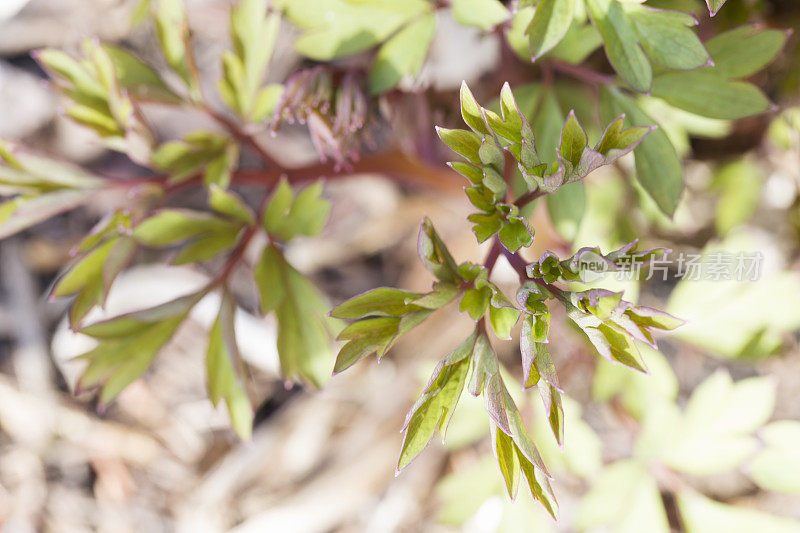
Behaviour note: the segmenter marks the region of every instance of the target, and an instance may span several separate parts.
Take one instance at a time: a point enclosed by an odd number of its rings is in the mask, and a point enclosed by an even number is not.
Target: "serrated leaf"
[[[419,74],[426,57],[436,29],[436,19],[433,13],[427,13],[412,21],[395,34],[380,47],[376,56],[369,75],[369,88],[371,93],[381,93],[394,87],[405,76],[415,77]]]
[[[526,31],[529,37],[530,52],[533,62],[554,48],[565,36],[573,21],[575,8],[573,0],[542,0],[537,4],[534,16]]]

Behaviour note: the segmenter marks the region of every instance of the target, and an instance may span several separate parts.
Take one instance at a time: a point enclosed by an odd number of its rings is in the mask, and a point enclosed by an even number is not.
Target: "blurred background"
[[[101,203],[58,217],[0,243],[0,522],[4,531],[291,532],[364,531],[694,531],[800,531],[800,261],[800,57],[795,34],[777,60],[754,80],[778,106],[773,112],[736,122],[705,119],[655,103],[651,109],[685,159],[686,192],[673,220],[664,217],[628,178],[630,163],[594,174],[586,181],[587,205],[580,225],[569,230],[576,246],[601,244],[605,251],[640,236],[648,247],[665,246],[674,250],[663,272],[637,283],[606,278],[603,283],[690,322],[660,343],[663,351],[643,353],[652,373],[644,377],[603,363],[559,314],[554,315],[551,345],[566,396],[566,447],[555,446],[537,397],[518,394],[533,435],[554,472],[561,517],[556,524],[524,493],[510,503],[492,455],[482,401],[463,395],[444,446],[437,440],[397,478],[394,474],[404,417],[437,361],[469,334],[471,321],[452,310],[438,313],[405,337],[379,366],[371,357],[333,379],[321,393],[284,385],[277,372],[274,324],[250,313],[239,340],[261,397],[252,442],[239,442],[228,426],[227,416],[208,402],[202,356],[215,304],[201,305],[149,371],[102,413],[91,395],[74,395],[70,388],[79,370],[70,359],[88,345],[64,325],[66,302],[46,302],[44,295],[75,245],[109,206]],[[416,233],[422,216],[430,216],[458,261],[483,259],[465,218],[470,211],[458,185],[401,187],[379,175],[361,175],[325,185],[334,209],[322,237],[295,241],[287,256],[336,302],[379,285],[425,290],[431,278],[415,258]],[[157,66],[160,62],[150,28],[131,24],[132,3],[119,0],[1,0],[0,5],[0,136],[113,175],[139,175],[142,170],[60,115],[60,102],[30,52],[47,45],[74,51],[86,36],[121,44]],[[458,26],[443,14],[430,57],[414,90],[430,89],[434,122],[450,121],[459,83],[465,78],[482,98],[493,96],[501,49],[495,37]],[[209,274],[199,268],[155,266],[155,257],[144,257],[118,281],[109,301],[108,314],[141,307],[196,288]],[[188,5],[200,70],[210,87],[220,75],[219,56],[228,44],[227,0],[189,0]],[[798,28],[800,5],[792,0],[730,0],[715,21],[722,28],[754,20],[767,27]],[[714,255],[760,257],[755,279],[690,280],[677,257]],[[304,127],[288,127],[275,139],[265,134],[262,141],[287,162],[298,164],[317,158]],[[153,108],[147,116],[165,139],[214,124],[189,110]],[[269,76],[279,82],[305,62],[292,50],[293,27],[285,23]],[[528,260],[549,249],[569,249],[541,208],[531,214],[537,237]],[[237,295],[245,312],[256,310],[256,295],[243,271]],[[498,354],[519,379],[518,349],[514,343],[497,343]],[[514,287],[515,273],[502,262],[496,272],[498,284]],[[184,205],[204,205],[202,191],[188,191],[178,199]],[[709,23],[703,4],[689,0],[700,20],[701,36]]]

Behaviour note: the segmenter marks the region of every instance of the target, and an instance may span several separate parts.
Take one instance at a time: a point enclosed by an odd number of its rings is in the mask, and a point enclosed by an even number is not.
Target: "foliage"
[[[51,48],[35,54],[66,103],[65,115],[153,174],[141,179],[114,179],[38,155],[8,142],[0,146],[0,237],[5,237],[84,204],[106,191],[124,192],[128,201],[109,212],[75,248],[75,258],[51,288],[51,298],[74,297],[68,316],[72,328],[98,341],[96,347],[79,357],[87,363],[78,388],[100,389],[99,402],[106,405],[145,371],[205,294],[221,292],[219,313],[209,333],[206,362],[209,399],[226,402],[234,431],[248,439],[255,409],[233,327],[237,307],[229,279],[260,234],[268,237],[252,275],[262,314],[274,313],[278,329],[277,347],[284,379],[317,387],[373,352],[381,360],[402,336],[452,301],[475,322],[474,331],[440,362],[406,418],[397,471],[407,467],[438,432],[444,436],[465,388],[474,397],[482,396],[504,489],[513,499],[521,478],[549,514],[556,516],[557,505],[545,456],[557,462],[542,431],[528,431],[510,375],[500,362],[489,334],[506,341],[518,323],[522,389],[537,388],[551,437],[568,451],[562,460],[596,479],[579,512],[579,528],[648,523],[655,532],[667,528],[658,488],[642,457],[683,472],[701,475],[738,466],[755,453],[752,436],[771,412],[768,384],[760,380],[735,384],[717,374],[694,394],[684,414],[669,400],[652,406],[639,377],[619,376],[601,392],[608,398],[620,394],[643,426],[636,456],[602,468],[596,453],[572,454],[565,427],[597,440],[561,387],[550,348],[552,310],[558,306],[604,360],[646,373],[658,333],[678,328],[682,321],[664,312],[623,299],[623,291],[598,287],[599,273],[644,266],[668,253],[666,249],[638,250],[638,242],[591,242],[571,255],[546,252],[530,265],[519,254],[535,242],[529,214],[535,202],[544,203],[556,230],[567,240],[577,239],[584,216],[591,212],[583,180],[600,167],[622,168],[634,178],[642,210],[662,222],[676,214],[684,187],[681,161],[691,134],[720,135],[734,120],[767,112],[773,104],[749,79],[774,59],[786,41],[786,32],[747,25],[719,32],[703,43],[684,1],[662,0],[656,8],[636,0],[524,0],[506,5],[496,0],[411,1],[287,0],[241,0],[230,9],[230,49],[223,53],[217,89],[225,110],[212,107],[195,60],[191,29],[182,0],[144,0],[135,12],[138,21],[150,19],[168,71],[160,72],[120,47],[86,40],[77,57]],[[418,256],[435,280],[427,293],[382,287],[360,294],[331,309],[325,296],[283,254],[290,241],[321,235],[331,210],[319,178],[352,174],[364,168],[403,176],[390,161],[381,166],[378,130],[401,138],[407,119],[398,103],[424,71],[443,15],[509,47],[529,81],[514,88],[504,82],[498,99],[483,108],[465,82],[459,90],[460,115],[468,129],[437,126],[438,137],[462,159],[446,164],[467,179],[465,193],[475,212],[468,217],[478,243],[491,242],[484,263],[457,262],[428,218],[422,222],[418,240]],[[202,289],[157,306],[87,324],[90,310],[102,306],[114,281],[145,248],[172,253],[173,264],[209,263],[219,270]],[[754,293],[796,294],[796,280],[786,277],[741,292],[723,284],[708,289],[707,304],[732,303],[725,309],[704,310],[705,319],[741,326],[724,347],[709,346],[707,326],[685,327],[682,338],[723,355],[770,352],[780,332],[797,326],[796,313],[781,311],[741,324],[727,315],[744,316]],[[797,435],[790,422],[765,427],[766,447],[752,460],[752,480],[770,490],[797,492],[795,478],[781,473],[780,465],[798,461],[787,442]],[[321,163],[288,169],[252,136],[253,127],[268,127],[275,134],[286,121],[306,124]],[[748,218],[757,181],[735,164],[719,171],[714,183],[721,196],[716,227],[725,234]],[[189,132],[182,139],[162,140],[147,122],[147,105],[187,106],[207,114],[219,128]],[[281,83],[266,83],[283,18],[296,26],[295,51],[322,64],[295,72]],[[681,486],[678,505],[690,525],[698,508],[713,507],[724,524],[727,512]],[[512,266],[521,281],[513,298],[506,295],[491,277],[500,256]],[[192,186],[206,190],[207,210],[168,204],[174,193]],[[677,316],[690,316],[702,309],[680,285],[668,306]],[[242,151],[252,152],[263,166],[255,171],[239,168]],[[261,202],[235,190],[242,183],[261,185]],[[429,165],[415,158],[410,173],[432,172]],[[641,505],[631,506],[620,486],[626,486]],[[725,2],[708,0],[709,13],[716,14]],[[438,146],[427,146],[427,160],[438,158]],[[730,404],[750,414],[730,415]],[[601,47],[608,63],[597,67]],[[619,494],[609,504],[608,486]],[[632,153],[633,166],[619,159]],[[611,375],[602,364],[596,376]],[[714,446],[697,451],[700,440]]]

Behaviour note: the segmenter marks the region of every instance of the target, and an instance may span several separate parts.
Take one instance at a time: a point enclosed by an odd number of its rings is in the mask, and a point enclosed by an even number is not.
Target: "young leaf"
[[[534,16],[525,32],[529,35],[530,52],[533,62],[548,52],[561,42],[573,22],[575,7],[575,0],[542,0],[537,4]]]
[[[425,218],[421,226],[419,234],[417,248],[418,254],[422,262],[429,271],[441,281],[455,282],[459,277],[458,268],[453,258],[443,242],[435,230],[432,223],[429,219]]]
[[[471,131],[456,129],[449,129],[443,128],[436,126],[437,133],[443,142],[454,151],[465,157],[472,163],[476,165],[482,165],[479,153],[482,143],[480,136]]]
[[[215,406],[223,399],[226,403],[232,426],[241,439],[246,440],[250,438],[252,431],[253,409],[244,386],[245,376],[243,365],[236,341],[234,327],[235,303],[229,292],[224,290],[219,313],[210,331],[206,359],[207,380],[209,397]]]
[[[507,491],[510,498],[515,499],[520,476],[520,460],[516,452],[516,448],[511,438],[498,427],[492,424],[491,434],[493,451],[497,459],[499,468],[504,479]]]
[[[397,473],[403,469],[429,444],[437,428],[444,438],[448,423],[454,412],[470,370],[471,360],[469,356],[473,349],[476,337],[474,333],[440,362],[434,371],[426,388],[407,414],[404,426],[405,434],[397,468]]]

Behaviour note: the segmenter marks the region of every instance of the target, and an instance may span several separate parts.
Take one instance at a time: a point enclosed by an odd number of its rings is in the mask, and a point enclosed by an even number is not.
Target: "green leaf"
[[[321,197],[323,186],[322,182],[318,181],[301,189],[295,196],[287,180],[282,179],[274,190],[265,210],[263,220],[264,227],[269,234],[280,239],[288,241],[299,235],[315,236],[321,232],[330,212],[330,203],[325,199]]]
[[[278,354],[285,379],[290,380],[302,379],[319,390],[330,377],[333,370],[332,338],[339,326],[336,320],[324,316],[328,309],[328,305],[324,297],[311,282],[289,264],[281,255],[275,259],[280,273],[280,282],[285,293],[280,303],[275,309],[275,315],[278,320]]]
[[[482,109],[478,103],[467,85],[466,81],[462,81],[460,88],[460,108],[462,117],[465,123],[474,131],[483,134],[488,134],[489,132],[484,121]],[[481,177],[476,181],[472,181],[476,184],[483,180]],[[466,166],[470,167],[461,163],[460,166]]]
[[[255,224],[255,216],[249,206],[245,204],[241,197],[215,184],[209,186],[209,206],[217,212],[241,223],[247,225],[251,225]]]
[[[92,388],[102,384],[102,391],[100,395],[100,404],[108,404],[126,387],[144,373],[160,350],[172,337],[177,329],[186,317],[186,313],[181,315],[150,324],[140,329],[133,335],[110,339],[100,343],[97,347],[79,357],[88,361],[88,365],[78,382],[78,389]]]
[[[226,402],[232,426],[241,439],[246,440],[250,438],[252,431],[253,409],[244,386],[245,378],[244,366],[239,353],[234,330],[235,304],[229,292],[224,290],[219,313],[209,333],[208,346],[206,357],[206,367],[209,398],[215,406],[222,400]]]
[[[662,460],[673,469],[693,475],[710,475],[724,472],[739,467],[757,448],[757,444],[750,434],[765,423],[773,413],[775,398],[774,384],[766,378],[749,378],[734,384],[727,372],[719,371],[708,378],[696,388],[687,405],[686,411],[671,442],[661,452]]]
[[[379,49],[369,75],[369,88],[371,93],[381,93],[394,87],[405,76],[415,77],[419,74],[426,57],[435,32],[436,20],[434,13],[426,13],[405,26],[382,45]]]
[[[771,105],[766,96],[754,85],[744,82],[727,80],[712,69],[704,69],[695,71],[663,73],[655,78],[652,90],[653,95],[662,98],[671,105],[698,115],[719,119],[738,119],[768,111]]]
[[[364,51],[386,40],[402,26],[418,16],[430,10],[430,4],[424,0],[409,0],[402,2],[391,0],[374,0],[367,2],[353,2],[346,0],[278,0],[273,4],[278,8],[283,10],[287,18],[295,25],[305,30],[295,41],[295,50],[308,57],[320,61],[328,61]]]
[[[238,224],[233,224],[204,234],[199,238],[185,245],[176,256],[172,259],[171,263],[175,265],[181,265],[200,262],[207,261],[232,248],[237,242],[239,237],[242,233],[242,229]]]
[[[616,0],[586,0],[586,5],[595,25],[602,35],[607,57],[614,68],[626,82],[639,92],[649,92],[652,82],[652,69],[647,57],[639,46],[637,34],[622,5]]]
[[[726,0],[706,0],[707,6],[712,17],[716,15],[720,8],[725,4]]]
[[[227,66],[223,70],[225,77],[222,83],[226,84],[234,96],[233,109],[244,118],[253,119],[256,115],[255,111],[260,86],[272,56],[280,24],[280,16],[276,13],[267,14],[266,4],[259,0],[242,0],[232,8],[230,16],[230,26],[235,55],[226,57]],[[231,61],[237,62],[237,67],[231,67]]]
[[[117,80],[120,87],[127,90],[128,94],[137,100],[167,103],[179,103],[182,99],[172,91],[157,72],[151,67],[129,52],[113,45],[104,44],[101,45],[113,64]]]
[[[198,81],[194,77],[189,67],[194,60],[190,57],[187,47],[190,37],[185,8],[181,0],[159,0],[155,18],[155,27],[160,46],[168,65],[180,76],[187,85],[194,99],[199,97]]]
[[[381,287],[360,294],[344,302],[330,311],[329,315],[336,318],[347,319],[356,319],[368,316],[401,316],[410,312],[419,310],[420,306],[409,304],[409,300],[414,300],[422,296],[422,294],[393,288]]]
[[[683,188],[683,170],[675,149],[662,129],[651,133],[637,148],[634,153],[637,178],[639,182],[664,213],[671,216],[677,207]],[[640,108],[636,102],[614,88],[604,88],[601,92],[601,112],[604,120],[609,120],[623,113],[631,123],[637,126],[649,126],[657,123]]]
[[[261,259],[256,267],[254,271],[254,277],[259,291],[260,299],[260,306],[262,313],[267,313],[278,307],[284,300],[286,293],[283,283],[282,272],[282,257],[279,251],[273,246],[265,246]]]
[[[463,295],[459,305],[459,311],[468,313],[471,318],[476,321],[482,317],[488,308],[492,293],[488,287],[482,288],[471,288],[466,290]]]
[[[61,190],[38,196],[20,196],[0,203],[0,240],[44,221],[57,215],[73,209],[85,203],[94,195],[94,191],[88,190]]]
[[[682,520],[688,533],[701,533],[715,531],[724,531],[728,533],[750,533],[754,531],[767,531],[771,533],[800,533],[800,522],[786,518],[775,516],[759,511],[716,502],[700,494],[689,488],[685,488],[677,494],[678,506]]]
[[[561,237],[568,241],[573,240],[577,234],[586,206],[585,190],[582,183],[572,183],[561,187],[554,193],[546,196],[546,202],[549,216],[554,227]]]
[[[232,227],[238,229],[240,224],[224,220],[211,214],[183,209],[164,209],[157,212],[152,216],[144,220],[133,229],[132,235],[136,241],[147,246],[158,247],[170,246],[192,238],[199,238],[206,234],[220,232]]]
[[[397,473],[403,469],[428,445],[437,429],[444,436],[447,425],[456,407],[469,373],[471,361],[470,356],[475,343],[474,333],[450,354],[440,361],[423,393],[418,399],[407,415],[403,428],[405,432],[403,443],[397,467]]]
[[[575,7],[575,0],[542,0],[538,4],[533,18],[526,31],[529,35],[530,51],[533,62],[548,52],[561,42],[573,22]]]
[[[437,309],[442,307],[454,299],[460,290],[458,286],[449,282],[435,282],[432,291],[413,299],[406,299],[406,303],[412,304],[423,308],[432,309]]]
[[[51,297],[64,297],[72,295],[82,290],[92,281],[97,278],[101,278],[104,264],[108,259],[110,253],[118,241],[115,239],[110,239],[82,257],[65,271],[62,275],[56,282],[51,292]]]
[[[766,446],[753,459],[748,468],[749,475],[762,489],[796,496],[800,494],[800,450],[797,445],[800,440],[800,422],[787,420],[772,423],[761,429],[759,433]]]
[[[641,45],[648,57],[660,65],[669,69],[686,70],[698,68],[709,64],[711,59],[708,52],[699,39],[695,32],[689,28],[697,24],[697,20],[691,15],[677,11],[666,11],[629,4],[628,11],[629,17],[632,21]]]
[[[756,211],[764,179],[761,168],[753,162],[747,159],[737,161],[727,164],[716,170],[711,185],[712,190],[720,192],[715,214],[715,224],[718,234],[723,236],[737,226],[748,221]]]
[[[204,180],[206,184],[214,183],[224,188],[228,186],[232,169],[238,161],[238,146],[227,136],[210,132],[199,131],[188,134],[182,141],[167,142],[161,145],[150,157],[151,164],[157,168],[170,172],[170,180],[174,183],[183,181],[199,173],[205,168]]]
[[[656,533],[668,533],[670,528],[658,488],[653,478],[648,475],[643,465],[633,460],[624,460],[613,463],[604,469],[593,484],[591,489],[582,499],[577,509],[576,526],[579,531],[606,529],[617,531],[644,531]]]
[[[559,151],[560,155],[575,166],[579,165],[584,151],[588,144],[588,138],[586,133],[582,127],[578,122],[574,112],[570,112],[563,126]]]
[[[432,222],[426,217],[421,226],[418,238],[417,248],[418,254],[424,266],[438,279],[442,281],[455,282],[459,277],[458,268],[452,256],[434,228]]]
[[[508,11],[499,0],[453,0],[452,4],[453,16],[457,22],[463,25],[476,26],[484,30],[488,30],[497,25],[507,20],[510,15]]]
[[[722,33],[709,40],[706,44],[707,49],[714,61],[716,71],[729,78],[744,78],[756,73],[772,62],[783,47],[788,37],[787,32],[773,29],[758,29],[751,25],[746,25]]]
[[[157,324],[163,322],[186,316],[189,312],[201,299],[205,294],[204,290],[182,296],[156,306],[127,313],[86,326],[79,331],[83,334],[102,340],[120,340],[130,337],[135,337]]]

